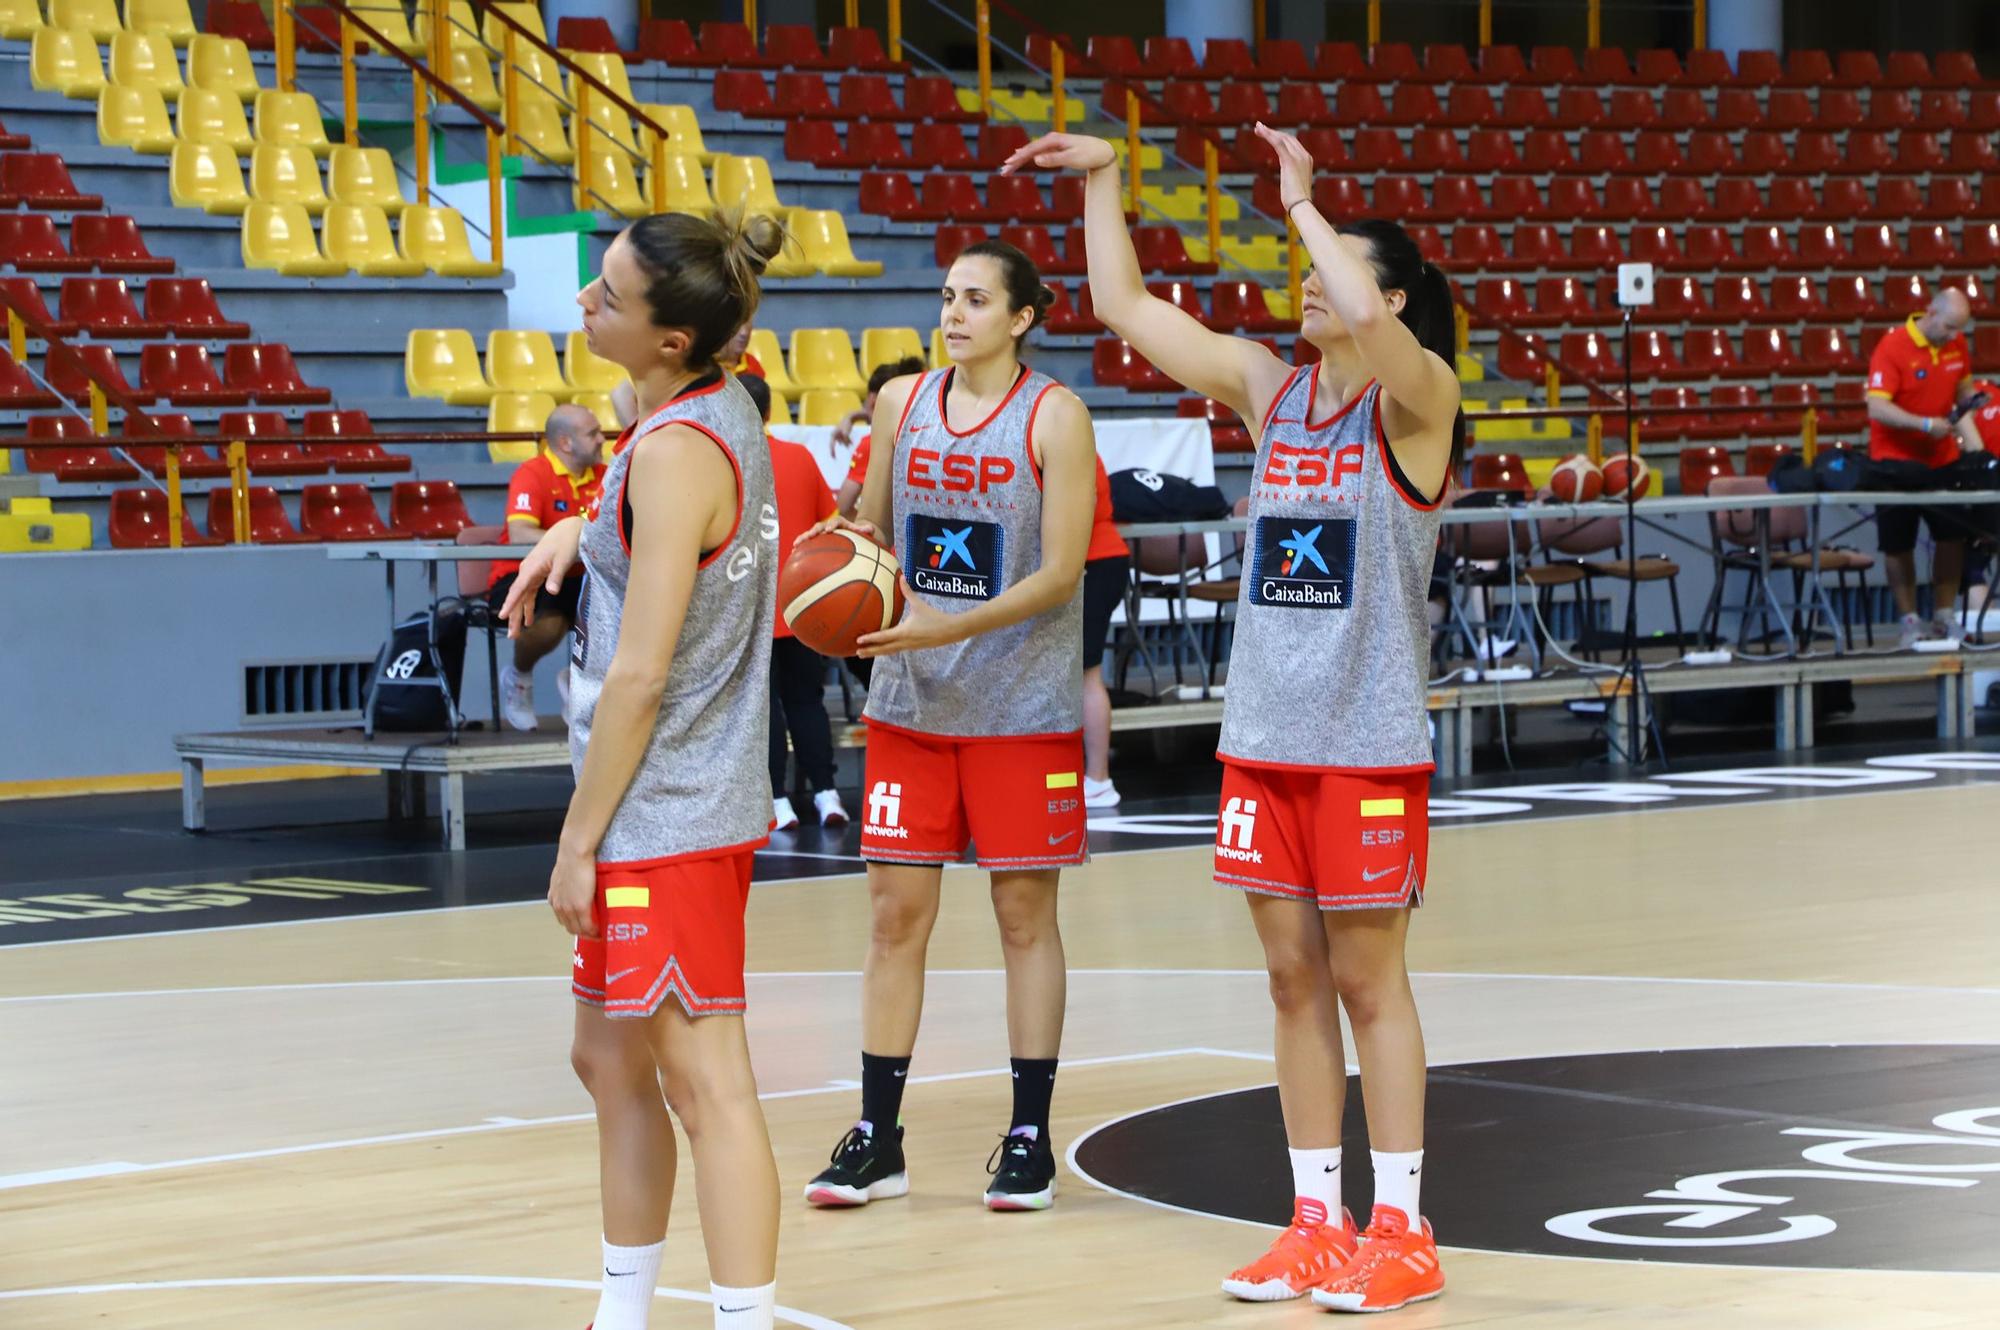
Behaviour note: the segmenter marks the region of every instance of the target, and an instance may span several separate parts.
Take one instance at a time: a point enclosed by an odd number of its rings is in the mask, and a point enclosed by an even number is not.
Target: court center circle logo
[[[1434,1067],[1430,1074],[1423,1209],[1444,1245],[1537,1255],[1762,1266],[2000,1273],[1991,1220],[2000,1210],[2000,1046],[1882,1046],[1872,1045],[1675,1050],[1527,1059]],[[1106,1188],[1190,1211],[1276,1225],[1291,1211],[1291,1183],[1276,1089],[1273,1085],[1169,1105],[1108,1124],[1077,1144],[1076,1169]],[[1343,1198],[1364,1224],[1372,1197],[1360,1086],[1350,1077]]]

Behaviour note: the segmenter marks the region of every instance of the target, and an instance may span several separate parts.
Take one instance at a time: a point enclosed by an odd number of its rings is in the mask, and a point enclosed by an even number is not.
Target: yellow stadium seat
[[[7,513],[0,516],[0,553],[16,553],[62,551],[89,549],[92,544],[91,518],[86,514],[53,512],[49,498],[22,495],[10,499]]]
[[[482,47],[469,39],[452,46],[448,81],[452,87],[481,109],[493,114],[503,109],[503,101],[494,79],[493,69]]]
[[[121,31],[110,42],[107,66],[107,79],[110,83],[133,88],[148,88],[159,92],[166,101],[176,101],[184,86],[181,70],[171,41],[163,36]]]
[[[453,208],[407,206],[402,213],[400,227],[401,251],[405,257],[419,260],[432,272],[447,277],[491,277],[501,274],[501,265],[474,256],[463,216]]]
[[[609,393],[601,392],[579,393],[573,400],[573,404],[589,410],[597,417],[603,430],[609,435],[616,435],[622,428],[618,421],[616,410]]]
[[[556,59],[538,47],[516,37],[514,65],[517,82],[516,99],[542,98],[560,103],[564,87],[562,68]],[[495,78],[502,90],[503,107],[506,69],[504,54],[495,54]]]
[[[462,329],[412,330],[406,338],[405,383],[409,396],[439,399],[458,405],[488,405],[496,392],[482,372],[476,346],[469,332]]]
[[[589,120],[592,131],[591,141],[593,148],[616,146],[636,152],[637,144],[630,115],[600,98],[591,101]],[[583,117],[572,114],[569,120],[570,143],[574,149],[581,150]]]
[[[369,203],[334,203],[327,207],[322,225],[324,247],[328,257],[343,263],[361,275],[371,277],[411,277],[423,275],[425,269],[422,262],[399,256],[387,216],[381,208]]]
[[[122,146],[144,154],[163,155],[172,152],[176,138],[165,102],[158,91],[110,84],[103,91],[98,102],[97,126],[100,142],[106,146]]]
[[[1204,185],[1180,185],[1170,190],[1152,185],[1142,186],[1142,211],[1155,212],[1171,220],[1185,222],[1206,222],[1206,193]],[[1218,197],[1218,211],[1224,222],[1235,222],[1240,216],[1240,204],[1235,197],[1225,192]]]
[[[665,159],[664,197],[661,211],[689,213],[704,216],[712,212],[715,205],[698,159],[692,156],[670,154]],[[647,185],[646,197],[650,200],[660,198],[661,183],[649,164],[646,171]]]
[[[808,277],[814,275],[816,271],[794,229],[794,218],[809,210],[785,208],[776,215],[785,228],[784,240],[780,251],[767,265],[764,276],[769,279]]]
[[[1163,169],[1163,151],[1156,145],[1142,143],[1141,154],[1142,168],[1146,173]],[[1127,160],[1127,143],[1122,135],[1110,141],[1117,157],[1122,171],[1129,175],[1129,166]]]
[[[836,277],[878,277],[884,272],[881,261],[862,261],[855,256],[841,213],[834,210],[816,210],[801,208],[793,211],[790,218],[792,237],[801,247],[806,263],[819,272]]]
[[[493,10],[501,10],[531,34],[545,42],[549,41],[547,32],[538,6],[528,0],[503,0],[486,5],[482,33],[487,45],[497,49],[503,48],[507,28],[493,17]],[[517,34],[515,39],[518,46],[528,46]]]
[[[667,153],[697,157],[706,165],[715,155],[706,148],[696,114],[691,106],[684,105],[641,103],[639,110],[662,127],[667,136]],[[641,154],[651,161],[653,132],[641,124],[637,129]]]
[[[943,368],[951,364],[947,351],[942,328],[935,328],[930,331],[929,348],[929,368],[934,369]]]
[[[836,426],[851,413],[860,410],[862,405],[860,396],[851,391],[835,389],[809,389],[802,396],[798,421],[803,426]]]
[[[575,392],[561,373],[552,339],[548,333],[537,330],[492,330],[487,336],[485,361],[488,377],[499,391],[544,393],[559,401],[567,401]]]
[[[446,15],[446,22],[453,46],[476,43],[479,31],[478,19],[469,0],[449,0]],[[412,31],[417,41],[427,47],[432,38],[430,0],[417,0]]]
[[[326,208],[328,199],[317,161],[307,147],[259,142],[252,151],[248,181],[252,200],[298,204],[315,217]]]
[[[254,100],[253,134],[260,144],[304,146],[315,156],[324,157],[330,153],[331,147],[319,109],[311,94],[299,92],[289,93],[267,89],[258,92]]]
[[[249,154],[256,145],[242,108],[242,102],[232,93],[190,86],[183,94],[177,109],[178,137],[184,141],[215,144],[237,154]]]
[[[567,138],[562,105],[551,97],[521,97],[518,102],[514,134],[521,144],[533,154],[560,166],[574,163],[574,151]]]
[[[125,27],[130,31],[163,35],[177,48],[187,47],[197,32],[188,0],[125,0]]]
[[[854,347],[845,329],[797,329],[791,333],[789,365],[792,379],[804,389],[837,389],[859,394],[865,391],[865,383],[856,366]]]
[[[250,202],[235,151],[227,146],[208,143],[183,141],[173,149],[169,174],[170,197],[175,206],[201,208],[210,214],[235,215],[244,213]]]
[[[100,44],[108,42],[124,28],[114,0],[49,0],[49,26],[84,33],[92,41]]]
[[[756,359],[762,367],[764,377],[774,393],[796,400],[805,389],[789,373],[781,347],[775,335],[769,329],[753,329],[746,349],[747,355]]]
[[[401,191],[392,159],[386,149],[343,146],[334,147],[329,157],[327,184],[328,195],[333,202],[347,204],[368,204],[391,216],[399,215],[408,202]]]
[[[793,415],[784,395],[773,391],[770,395],[771,408],[767,419],[767,426],[783,425],[788,426],[794,423]]]
[[[631,155],[617,147],[593,147],[589,157],[591,182],[589,195],[585,193],[580,170],[573,191],[576,208],[581,211],[606,211],[629,217],[644,216],[651,211],[640,189]]]
[[[1014,90],[995,88],[992,95],[995,108],[1005,116],[1022,122],[1046,122],[1052,119],[1053,103],[1050,97],[1032,89]]]
[[[32,38],[35,32],[44,26],[44,19],[38,0],[0,0],[0,36],[10,40],[26,40]]]
[[[782,217],[786,208],[777,198],[768,162],[762,157],[719,154],[714,159],[714,195],[718,205],[741,205],[748,211]]]
[[[37,30],[32,38],[30,68],[32,88],[44,91],[56,91],[75,99],[96,99],[105,85],[103,67],[97,47],[87,33],[51,27]]]
[[[225,93],[236,97],[242,103],[252,102],[261,89],[247,46],[242,40],[203,33],[196,36],[188,47],[187,80],[190,87]]]
[[[630,377],[622,367],[596,354],[589,349],[586,335],[580,329],[567,333],[564,350],[564,377],[571,391],[577,394],[592,392],[608,393]]]
[[[393,47],[412,57],[422,57],[428,48],[414,35],[401,0],[358,0],[350,6],[360,20],[376,30]],[[418,7],[420,14],[424,9],[423,0],[419,0]],[[372,47],[373,39],[364,38]]]
[[[864,328],[861,341],[859,369],[866,375],[871,374],[878,366],[911,357],[921,360],[925,357],[924,345],[917,331],[912,327]]]
[[[608,87],[619,97],[630,103],[637,104],[637,99],[631,87],[623,58],[617,54],[601,52],[565,51],[563,55],[576,67]],[[578,103],[578,81],[572,77],[569,98],[571,105]],[[598,89],[593,87],[588,90],[593,99],[603,96]]]
[[[245,211],[242,228],[242,257],[247,268],[276,271],[284,275],[313,277],[345,275],[348,265],[321,252],[310,217],[302,205],[253,200]]]
[[[547,420],[558,403],[547,393],[498,391],[488,405],[487,428],[490,433],[544,432]],[[487,444],[490,459],[495,462],[517,463],[531,459],[540,452],[540,444],[529,441],[493,442]]]
[[[1261,272],[1284,271],[1287,263],[1284,243],[1281,237],[1268,234],[1258,234],[1245,237],[1225,233],[1221,241],[1222,254],[1238,267]]]

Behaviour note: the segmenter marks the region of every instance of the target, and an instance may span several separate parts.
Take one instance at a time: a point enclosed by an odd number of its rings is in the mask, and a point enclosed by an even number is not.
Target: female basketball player
[[[926,946],[938,911],[942,866],[958,860],[970,838],[987,870],[1005,958],[1014,1101],[1011,1127],[990,1161],[986,1206],[998,1210],[1046,1209],[1055,1191],[1049,1112],[1065,1008],[1066,974],[1056,909],[1059,869],[1086,859],[1081,730],[1081,582],[1095,499],[1095,441],[1088,416],[1078,397],[1020,362],[1020,343],[1053,299],[1030,259],[1010,245],[984,242],[966,249],[946,274],[940,323],[951,364],[943,370],[893,379],[878,394],[859,523],[823,522],[886,535],[903,565],[908,608],[895,627],[860,638],[861,655],[877,659],[869,699],[862,856],[867,860],[874,929],[863,977],[862,1114],[805,1193],[816,1206],[852,1206],[908,1192],[899,1107],[922,1012]]]
[[[631,373],[639,419],[624,433],[593,512],[555,525],[525,563],[506,611],[516,625],[532,616],[533,589],[581,554],[587,574],[576,632],[568,718],[577,785],[563,828],[548,900],[575,942],[573,992],[578,1002],[572,1064],[597,1105],[604,1231],[604,1279],[594,1330],[644,1330],[654,1293],[677,1165],[669,1105],[690,1138],[718,1330],[772,1327],[779,1185],[744,1033],[744,917],[754,848],[766,841],[771,807],[765,745],[777,551],[772,467],[760,412],[715,357],[759,303],[759,277],[783,236],[770,220],[666,214],[640,219],[609,247],[600,276],[578,296],[590,348]]]
[[[1438,502],[1463,447],[1449,284],[1398,225],[1383,220],[1332,227],[1310,202],[1312,161],[1296,138],[1257,126],[1281,158],[1281,198],[1314,264],[1302,288],[1302,335],[1322,353],[1319,365],[1293,368],[1251,340],[1219,335],[1146,291],[1124,221],[1117,161],[1108,142],[1056,133],[1016,151],[1003,170],[1031,165],[1087,171],[1086,225],[1091,296],[1099,316],[1167,374],[1260,423],[1236,641],[1219,748],[1225,771],[1216,855],[1217,881],[1245,891],[1266,958],[1276,1015],[1277,1072],[1297,1195],[1292,1222],[1266,1255],[1224,1280],[1224,1290],[1251,1301],[1297,1298],[1310,1290],[1320,1306],[1380,1311],[1441,1292],[1435,1245],[1418,1209],[1426,1057],[1403,954],[1411,907],[1421,903],[1427,854],[1426,591],[1438,529]],[[1376,1205],[1367,1232],[1356,1235],[1338,1200],[1344,1063],[1335,995],[1354,1029],[1373,1154]]]

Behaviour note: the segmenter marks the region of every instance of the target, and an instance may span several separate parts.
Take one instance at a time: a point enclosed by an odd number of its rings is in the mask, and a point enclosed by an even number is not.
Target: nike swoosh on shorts
[[[1364,883],[1370,883],[1402,870],[1396,866],[1373,873],[1362,871],[1361,878]]]

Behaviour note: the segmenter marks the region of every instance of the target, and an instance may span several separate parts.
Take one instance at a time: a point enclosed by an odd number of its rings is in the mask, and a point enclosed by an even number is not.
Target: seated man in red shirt
[[[1864,488],[1917,492],[1947,488],[1939,472],[1958,460],[1961,440],[1974,449],[1980,446],[1971,414],[1953,421],[1954,407],[1973,396],[1969,349],[1964,334],[1970,320],[1970,304],[1960,290],[1948,288],[1937,293],[1927,310],[1882,337],[1871,356],[1867,394],[1870,466],[1862,482]],[[1965,526],[1963,508],[1884,505],[1876,515],[1886,574],[1901,619],[1900,646],[1906,649],[1920,640],[1958,637],[1956,606],[1963,571]],[[1928,624],[1916,615],[1915,542],[1920,519],[1935,541],[1933,568],[1935,613]]]
[[[576,405],[559,405],[545,423],[543,450],[519,465],[511,479],[507,504],[507,544],[533,545],[548,526],[584,510],[597,496],[605,470],[601,462],[605,439],[595,413]],[[582,569],[579,561],[556,596],[538,590],[534,622],[514,639],[511,657],[503,661],[500,672],[501,712],[507,724],[518,731],[537,729],[532,680],[534,665],[558,646],[576,622]],[[496,562],[493,567],[487,599],[497,610],[511,590],[519,562]],[[567,667],[557,678],[566,705]]]

